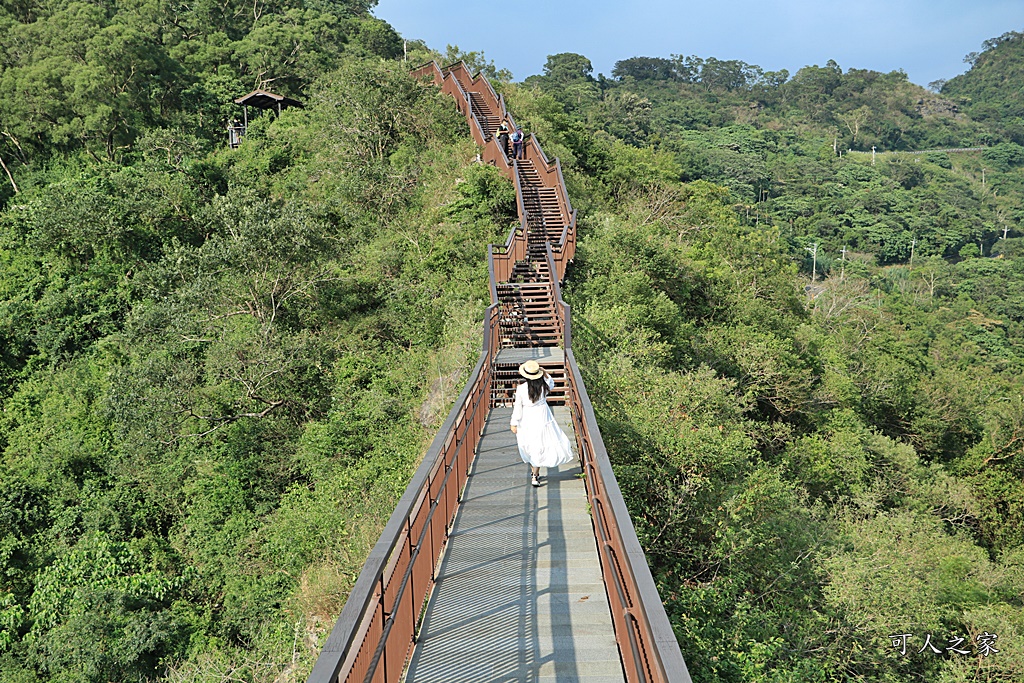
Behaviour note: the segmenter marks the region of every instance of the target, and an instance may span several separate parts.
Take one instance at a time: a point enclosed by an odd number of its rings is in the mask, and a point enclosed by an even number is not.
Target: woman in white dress
[[[554,388],[554,381],[535,361],[531,360],[519,366],[519,373],[527,380],[516,388],[514,407],[510,423],[511,431],[516,434],[519,452],[522,460],[531,466],[531,482],[534,487],[539,486],[539,467],[555,467],[569,462],[573,459],[568,438],[557,424],[546,399],[550,390]]]

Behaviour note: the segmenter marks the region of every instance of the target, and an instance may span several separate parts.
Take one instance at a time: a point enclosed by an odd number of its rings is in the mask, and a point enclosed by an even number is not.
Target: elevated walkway
[[[502,245],[488,249],[491,303],[485,312],[483,354],[370,555],[307,683],[489,682],[690,683],[689,675],[619,490],[571,346],[571,316],[559,290],[576,245],[576,211],[571,207],[557,158],[551,163],[532,134],[524,146],[526,159],[509,159],[493,137],[502,121],[512,130],[516,124],[485,77],[472,76],[462,62],[443,69],[433,62],[413,72],[413,77],[429,79],[455,100],[481,150],[482,161],[496,166],[515,186],[520,221]],[[578,462],[543,473],[542,486],[533,488],[508,425],[521,362],[537,360],[557,384],[547,399],[575,447]]]
[[[510,407],[491,410],[435,582],[406,677],[406,683],[448,683],[452,681],[553,683],[557,681],[624,682],[579,463],[542,471],[542,486],[531,487],[528,466],[521,461],[514,436],[509,429]],[[567,408],[555,408],[556,419],[570,434],[572,421]]]

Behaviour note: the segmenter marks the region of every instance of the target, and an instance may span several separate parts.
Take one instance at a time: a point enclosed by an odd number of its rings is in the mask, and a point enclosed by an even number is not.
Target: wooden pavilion
[[[298,100],[259,89],[257,89],[246,95],[237,99],[233,102],[243,107],[243,120],[240,124],[235,118],[228,126],[229,145],[232,149],[238,147],[242,138],[246,133],[249,120],[249,108],[252,107],[257,110],[269,110],[275,112],[278,116],[285,109],[292,107],[303,108],[303,103]]]

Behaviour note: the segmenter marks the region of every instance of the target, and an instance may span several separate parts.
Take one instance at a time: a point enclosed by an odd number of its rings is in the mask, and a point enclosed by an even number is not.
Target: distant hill
[[[1024,33],[1012,31],[984,42],[980,53],[970,53],[964,60],[972,65],[969,71],[946,82],[941,89],[942,95],[959,100],[963,108],[973,119],[993,124],[1018,144],[1024,143]]]

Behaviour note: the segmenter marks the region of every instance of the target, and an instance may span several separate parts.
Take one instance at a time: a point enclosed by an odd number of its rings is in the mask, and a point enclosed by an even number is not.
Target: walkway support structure
[[[550,161],[532,134],[525,143],[525,159],[509,159],[494,135],[502,121],[513,131],[517,127],[504,102],[482,75],[472,75],[462,61],[444,68],[433,61],[411,72],[414,78],[429,81],[453,97],[481,151],[481,159],[502,171],[515,184],[520,221],[502,245],[488,248],[491,304],[485,311],[482,356],[371,553],[317,661],[307,683],[398,683],[414,646],[419,622],[435,581],[438,564],[491,409],[510,406],[518,379],[517,364],[501,362],[515,349],[536,349],[556,361],[540,363],[556,380],[557,389],[549,397],[549,404],[568,406],[585,481],[597,548],[624,679],[631,682],[690,683],[689,674],[619,489],[571,345],[571,308],[561,299],[560,284],[577,245],[576,210],[571,206],[558,160]]]

